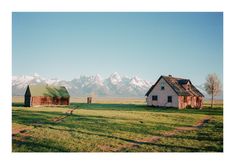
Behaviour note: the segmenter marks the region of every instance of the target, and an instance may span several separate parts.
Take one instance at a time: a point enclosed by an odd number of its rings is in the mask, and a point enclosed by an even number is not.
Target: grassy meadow
[[[62,107],[33,107],[29,108],[23,106],[22,97],[13,98],[12,117],[12,151],[15,152],[223,152],[223,103],[218,101],[214,109],[209,109],[206,101],[204,109],[188,109],[180,110],[172,108],[162,108],[146,107],[144,99],[108,99],[100,98],[94,99],[92,104],[86,104],[86,98],[76,99],[72,97],[70,106]]]

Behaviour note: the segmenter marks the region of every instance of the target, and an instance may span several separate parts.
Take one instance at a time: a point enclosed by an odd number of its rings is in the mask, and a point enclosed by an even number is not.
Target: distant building
[[[148,106],[171,107],[175,107],[181,109],[189,107],[192,108],[202,108],[204,95],[193,85],[189,79],[177,78],[170,75],[168,76],[160,76],[160,77],[157,81],[148,91],[145,96],[147,96],[146,100]]]
[[[42,106],[59,105],[69,105],[69,102],[70,96],[67,90],[64,86],[58,86],[40,85],[28,85],[25,94],[25,98],[24,102],[25,106],[29,107],[34,106]]]

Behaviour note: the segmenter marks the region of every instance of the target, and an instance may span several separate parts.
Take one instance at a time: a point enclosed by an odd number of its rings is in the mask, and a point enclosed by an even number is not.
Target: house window
[[[168,96],[168,103],[171,103],[172,101],[172,96]]]
[[[161,90],[164,90],[165,89],[163,81],[160,85]]]
[[[154,95],[156,96],[152,96],[152,100],[158,101],[156,100],[158,100],[158,96]]]

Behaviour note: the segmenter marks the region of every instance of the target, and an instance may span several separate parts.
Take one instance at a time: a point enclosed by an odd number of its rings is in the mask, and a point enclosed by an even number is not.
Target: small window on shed
[[[171,103],[172,101],[172,96],[168,96],[168,103]]]
[[[158,96],[157,95],[153,95],[155,96],[152,96],[152,100],[158,101],[156,100],[158,100]]]

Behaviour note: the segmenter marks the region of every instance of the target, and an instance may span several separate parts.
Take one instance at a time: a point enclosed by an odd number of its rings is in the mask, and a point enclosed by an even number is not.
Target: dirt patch
[[[124,149],[133,148],[139,148],[139,144],[135,143],[126,143],[128,144],[121,145],[114,149],[115,151],[113,152],[121,152],[126,150]]]
[[[200,128],[206,123],[208,123],[211,118],[211,117],[208,116],[203,119],[197,122],[194,126],[194,127],[199,128]]]
[[[99,145],[101,146],[97,146],[104,152],[115,152],[119,151],[119,147],[115,147],[117,148],[106,145]]]
[[[64,116],[60,117],[55,117],[50,120],[50,121],[54,122],[58,122],[68,117],[69,116]]]
[[[12,134],[13,140],[19,141],[23,142],[27,140],[28,137],[30,137],[30,134],[28,132],[34,127],[20,127],[20,128],[18,127],[14,127],[12,130]]]
[[[189,126],[177,127],[173,130],[172,131],[164,132],[162,135],[165,137],[173,136],[178,132],[184,131],[188,131],[197,130],[197,129],[202,127],[205,123],[208,123],[211,118],[208,116],[206,117],[201,120],[200,120],[193,125],[194,126]]]
[[[177,127],[173,130],[164,132],[163,134],[162,132],[162,136],[167,137],[168,137],[176,135],[177,132],[186,131],[198,130],[197,129],[196,127],[190,127],[192,126],[186,127],[187,126],[183,127]]]
[[[59,122],[72,115],[73,115],[73,113],[75,109],[72,109],[65,112],[66,115],[65,116],[55,117],[50,120],[50,121],[55,122]]]
[[[144,142],[148,143],[152,143],[157,141],[160,140],[161,137],[157,136],[153,136],[153,137],[144,138],[140,140],[137,140],[137,142],[141,142],[146,143]]]
[[[110,152],[115,150],[113,150],[114,148],[113,147],[106,145],[99,145],[98,147],[104,152]]]
[[[128,143],[120,145],[119,145],[115,147],[112,147],[107,145],[103,145],[97,146],[104,152],[121,152],[126,150],[124,149],[131,148],[138,148],[139,146],[139,144],[135,143]]]
[[[72,115],[76,108],[72,109],[71,109],[65,112],[67,114]]]
[[[20,134],[21,135],[27,133],[30,129],[31,131],[32,127],[23,127],[25,128],[21,127],[23,128],[13,128],[12,131],[12,135],[15,136]]]
[[[161,136],[168,137],[172,136],[176,134],[177,130],[173,130],[171,131],[167,131],[161,134],[163,135]]]
[[[197,128],[196,127],[192,127],[188,126],[190,127],[176,127],[176,129],[174,130],[179,131],[188,131],[197,130]]]

